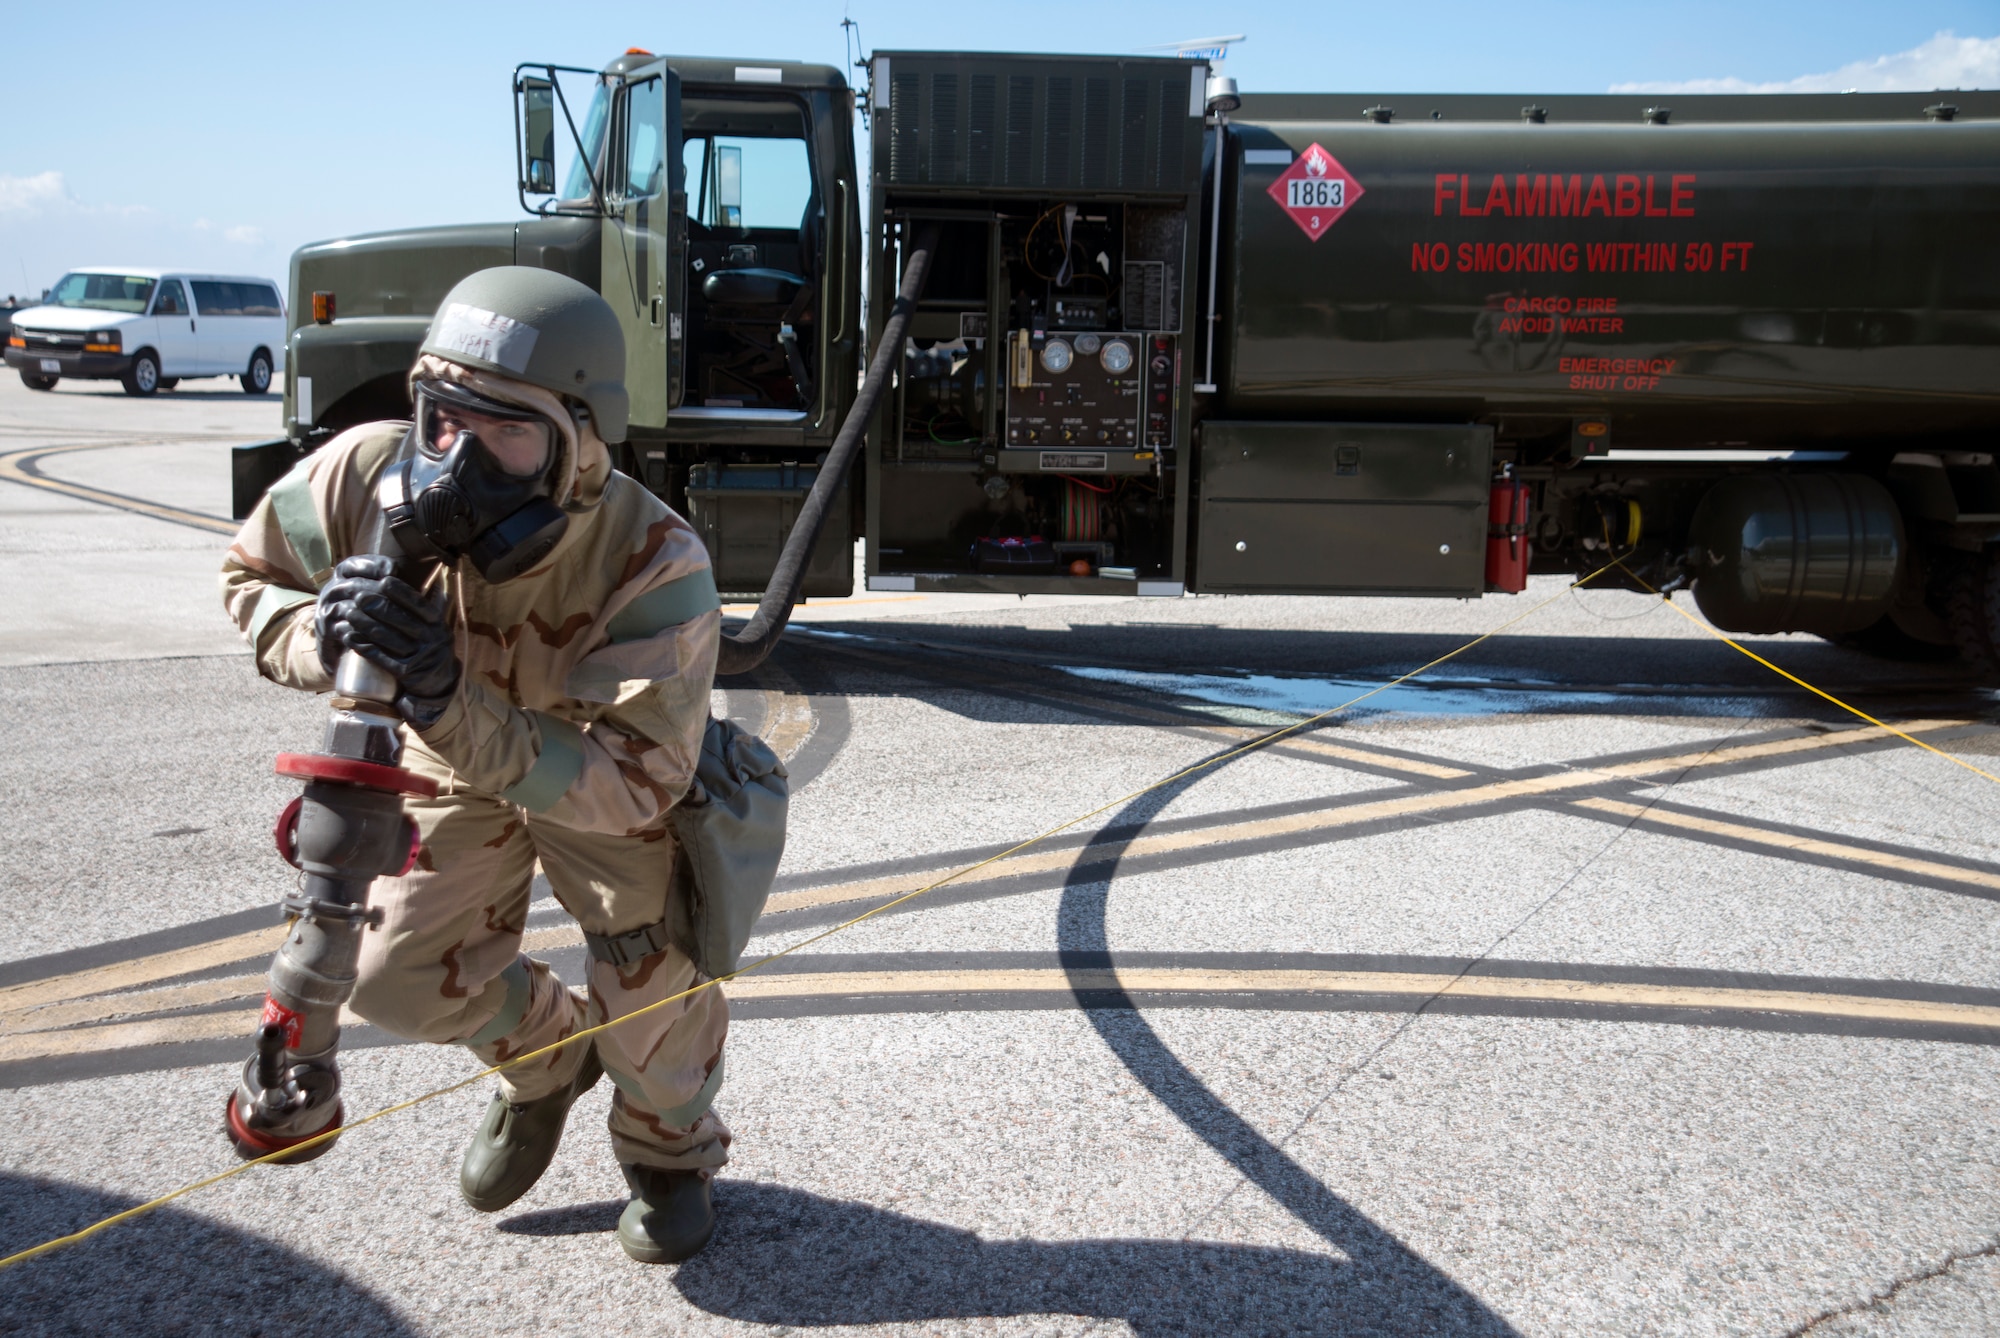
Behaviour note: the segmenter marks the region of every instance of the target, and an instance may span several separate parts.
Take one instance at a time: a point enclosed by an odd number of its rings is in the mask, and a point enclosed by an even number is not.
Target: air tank
[[[1619,446],[1854,441],[1983,430],[2000,422],[2000,187],[2000,96],[1935,95],[1681,99],[1670,109],[1632,98],[1527,99],[1405,97],[1367,105],[1356,95],[1246,95],[1224,138],[1220,400],[1210,412],[1229,417],[1611,417]]]

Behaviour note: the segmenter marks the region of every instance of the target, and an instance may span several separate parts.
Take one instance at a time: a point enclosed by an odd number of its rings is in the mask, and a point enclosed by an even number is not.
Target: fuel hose
[[[777,644],[803,585],[805,574],[829,507],[851,467],[884,392],[902,356],[905,333],[925,285],[938,240],[939,226],[929,222],[919,230],[914,245],[907,251],[897,296],[879,333],[874,355],[856,398],[799,513],[756,610],[740,631],[721,637],[716,674],[743,674],[757,667]]]

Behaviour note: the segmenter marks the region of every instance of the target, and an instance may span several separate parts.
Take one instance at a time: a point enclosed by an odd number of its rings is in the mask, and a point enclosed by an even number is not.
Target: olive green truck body
[[[595,164],[585,195],[556,199],[536,66],[515,73],[524,193],[553,199],[517,223],[417,229],[311,244],[293,256],[285,413],[293,452],[353,423],[407,412],[404,379],[437,301],[466,272],[497,264],[543,265],[596,285],[627,323],[634,427],[620,465],[695,520],[731,593],[761,591],[796,508],[845,415],[916,228],[936,224],[941,241],[892,387],[809,571],[807,597],[849,593],[853,539],[865,535],[865,582],[886,591],[1475,594],[1621,559],[1608,584],[1688,585],[1725,626],[1864,637],[1885,650],[1954,643],[1975,655],[2000,632],[1965,613],[1992,584],[2000,523],[2000,93],[1649,97],[1235,93],[1198,61],[891,51],[875,55],[859,94],[831,67],[627,55],[596,75],[601,110],[556,124]],[[747,220],[726,182],[777,140],[803,164],[800,218]],[[863,183],[853,130],[865,112],[871,144]]]

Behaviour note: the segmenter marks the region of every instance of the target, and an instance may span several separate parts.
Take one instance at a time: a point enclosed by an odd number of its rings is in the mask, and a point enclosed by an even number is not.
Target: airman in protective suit
[[[494,1065],[681,992],[697,981],[696,966],[666,932],[678,851],[666,815],[688,788],[701,748],[719,639],[719,608],[706,551],[686,522],[635,481],[613,471],[606,444],[625,437],[624,341],[613,310],[586,286],[547,271],[509,266],[475,273],[453,288],[432,323],[411,376],[415,421],[365,424],[337,436],[270,491],[228,550],[222,592],[265,677],[292,688],[325,693],[344,648],[398,675],[406,767],[438,782],[438,797],[407,802],[423,845],[407,875],[376,881],[370,900],[386,917],[364,940],[352,1009],[399,1037],[464,1045]],[[633,1196],[618,1231],[633,1258],[664,1263],[697,1253],[713,1229],[708,1180],[725,1161],[730,1134],[711,1107],[722,1080],[727,1003],[713,988],[506,1072],[463,1160],[460,1189],[473,1208],[494,1212],[524,1195],[551,1162],[570,1106],[608,1071],[613,1080],[610,1135]],[[590,953],[586,991],[573,990],[521,949],[537,864],[558,901],[581,924]],[[443,559],[426,585],[402,581],[374,551],[385,508],[403,554]]]

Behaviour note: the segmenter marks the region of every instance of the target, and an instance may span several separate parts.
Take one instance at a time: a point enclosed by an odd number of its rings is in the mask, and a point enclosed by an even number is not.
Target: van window
[[[64,307],[95,309],[138,314],[145,310],[154,290],[155,281],[147,277],[83,273],[72,273],[63,276],[51,290],[46,304]]]
[[[268,284],[254,283],[241,283],[232,285],[237,291],[241,314],[249,316],[275,317],[283,315],[282,304],[274,287]]]
[[[189,311],[187,299],[178,280],[168,279],[160,283],[157,298],[153,310],[154,316],[171,315],[188,315]]]

